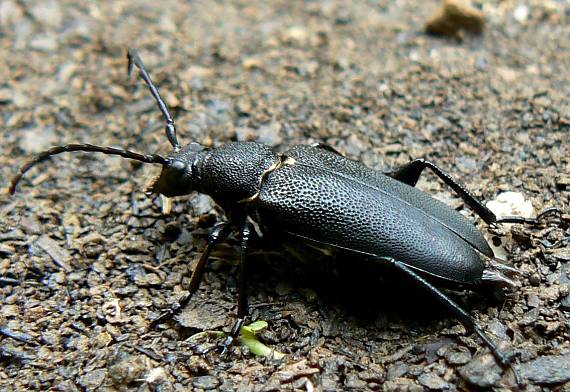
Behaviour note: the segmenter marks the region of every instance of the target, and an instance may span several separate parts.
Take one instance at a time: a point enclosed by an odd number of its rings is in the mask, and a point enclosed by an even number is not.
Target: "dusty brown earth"
[[[25,158],[52,145],[76,142],[121,146],[142,152],[169,152],[161,116],[143,83],[126,76],[125,48],[136,45],[176,117],[181,141],[214,145],[231,140],[258,140],[283,150],[289,145],[322,141],[376,169],[390,169],[417,157],[428,157],[449,171],[485,201],[507,190],[522,192],[538,211],[553,206],[568,211],[570,196],[570,8],[565,1],[501,1],[477,2],[488,20],[481,37],[440,38],[423,34],[423,24],[439,5],[435,2],[405,1],[224,2],[138,1],[91,2],[3,0],[0,4],[0,69],[1,183],[3,188]],[[145,197],[143,189],[157,168],[92,154],[60,155],[30,172],[14,197],[1,196],[0,253],[0,389],[5,390],[328,390],[506,390],[514,388],[512,372],[502,372],[479,340],[407,282],[363,289],[311,274],[309,279],[255,262],[250,285],[252,317],[270,324],[260,338],[270,347],[287,355],[281,361],[256,356],[239,346],[227,359],[214,352],[201,353],[220,341],[192,336],[205,330],[228,330],[235,314],[236,280],[236,240],[218,249],[199,290],[179,320],[149,329],[149,321],[181,296],[212,225],[223,216],[206,196],[193,195],[176,201],[172,215],[162,215],[159,200]],[[535,227],[501,228],[511,261],[520,271],[521,286],[500,300],[468,292],[453,295],[506,350],[517,353],[515,367],[525,381],[524,391],[570,389],[570,259],[568,214]],[[467,211],[462,202],[434,177],[426,174],[419,186],[455,208]],[[265,256],[278,265],[282,256]]]

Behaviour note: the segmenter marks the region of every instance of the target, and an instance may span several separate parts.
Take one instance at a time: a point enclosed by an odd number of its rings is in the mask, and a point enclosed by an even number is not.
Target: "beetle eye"
[[[177,171],[184,171],[186,167],[185,163],[179,160],[173,160],[171,164],[171,168]]]

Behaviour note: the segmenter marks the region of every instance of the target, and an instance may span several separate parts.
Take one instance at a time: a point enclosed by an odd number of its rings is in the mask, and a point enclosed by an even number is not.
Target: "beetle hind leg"
[[[497,223],[497,216],[487,207],[476,198],[461,184],[450,175],[434,163],[421,158],[412,161],[393,172],[385,173],[389,176],[399,181],[407,184],[411,186],[415,186],[420,176],[424,169],[428,168],[442,180],[465,201],[467,205],[488,224]]]
[[[489,225],[500,223],[512,223],[538,225],[547,216],[556,214],[561,215],[562,213],[558,208],[548,208],[543,211],[534,218],[528,218],[517,216],[511,216],[498,218],[493,212],[474,196],[460,183],[434,163],[422,158],[414,160],[394,171],[385,174],[399,181],[414,187],[424,169],[428,168],[442,180],[465,201],[468,206]]]
[[[503,368],[509,368],[513,371],[517,384],[520,384],[519,376],[513,367],[512,362],[514,355],[503,352],[498,346],[477,324],[473,317],[452,300],[440,290],[425,279],[401,261],[396,260],[392,258],[382,257],[377,257],[380,261],[387,263],[393,266],[426,290],[443,305],[469,330],[474,331],[490,350]]]

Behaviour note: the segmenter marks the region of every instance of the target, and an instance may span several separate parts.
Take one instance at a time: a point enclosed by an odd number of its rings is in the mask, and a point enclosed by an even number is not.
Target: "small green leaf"
[[[252,353],[259,356],[272,357],[276,359],[281,359],[286,355],[274,350],[267,346],[259,340],[255,334],[267,328],[268,324],[266,321],[257,321],[250,324],[242,327],[240,331],[239,340],[241,344],[247,346]]]
[[[255,334],[267,329],[268,325],[267,321],[262,320],[258,320],[248,325],[243,327],[248,329],[253,333]]]

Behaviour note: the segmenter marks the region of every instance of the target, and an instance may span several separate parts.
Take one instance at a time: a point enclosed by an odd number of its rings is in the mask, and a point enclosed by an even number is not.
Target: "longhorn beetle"
[[[137,52],[131,49],[127,53],[129,75],[135,65],[166,120],[166,135],[174,150],[167,158],[156,154],[142,154],[123,149],[86,144],[70,144],[51,148],[39,154],[24,164],[12,180],[9,190],[12,195],[23,175],[35,165],[58,153],[79,151],[98,152],[162,166],[162,171],[151,187],[151,192],[169,197],[185,195],[195,191],[209,195],[225,211],[227,220],[216,225],[190,279],[187,296],[170,311],[159,317],[155,323],[163,320],[188,303],[191,296],[197,289],[213,246],[223,241],[233,232],[239,233],[241,251],[239,277],[238,320],[224,346],[231,344],[231,337],[237,334],[247,314],[245,277],[246,257],[253,220],[264,230],[273,230],[314,246],[339,249],[351,255],[351,260],[341,261],[347,263],[363,260],[395,269],[406,279],[422,287],[440,302],[468,329],[476,333],[503,367],[511,365],[512,357],[501,351],[496,344],[476,323],[474,319],[435,285],[443,284],[474,289],[487,285],[513,286],[515,269],[497,261],[482,234],[463,215],[414,187],[424,169],[430,169],[454,191],[488,224],[509,223],[536,224],[545,214],[559,210],[547,209],[536,218],[508,217],[500,219],[451,176],[430,161],[417,158],[394,172],[383,173],[346,158],[333,148],[324,144],[298,145],[282,153],[276,153],[271,147],[255,142],[232,142],[210,149],[193,142],[183,147],[178,141],[175,123]]]

